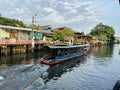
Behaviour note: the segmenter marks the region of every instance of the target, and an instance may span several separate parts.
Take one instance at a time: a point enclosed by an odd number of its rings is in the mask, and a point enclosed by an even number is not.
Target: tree
[[[66,37],[73,37],[74,35],[74,31],[72,29],[65,27],[67,28],[65,28],[61,31],[64,35]]]
[[[94,36],[100,39],[107,40],[110,42],[108,43],[113,43],[115,39],[114,37],[115,31],[113,28],[113,27],[106,25],[105,25],[101,23],[99,23],[99,24],[95,26],[96,27],[92,29],[90,33],[90,35]]]
[[[53,32],[53,40],[55,40],[64,41],[66,37],[73,37],[74,35],[74,31],[72,29],[68,28],[65,28],[61,30],[55,29]]]
[[[58,40],[63,41],[65,36],[64,33],[58,30],[54,30],[53,35],[53,40],[56,40],[54,41]]]

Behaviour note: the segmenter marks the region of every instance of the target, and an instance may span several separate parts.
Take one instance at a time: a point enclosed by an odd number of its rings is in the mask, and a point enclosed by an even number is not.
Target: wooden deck
[[[35,44],[41,44],[46,43],[42,40],[33,40],[35,41],[29,40],[0,40],[0,45],[27,45],[32,44],[33,41],[34,43]]]

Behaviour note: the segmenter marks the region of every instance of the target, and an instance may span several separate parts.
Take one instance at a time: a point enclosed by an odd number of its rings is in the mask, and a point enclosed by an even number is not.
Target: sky
[[[4,17],[21,20],[22,21],[26,24],[31,24],[32,22],[32,16],[36,17],[35,18],[35,24],[40,25],[51,25],[54,27],[52,28],[65,27],[63,26],[69,27],[76,31],[81,32],[90,33],[90,32],[97,24],[102,23],[106,25],[111,26],[114,28],[116,37],[117,36],[120,36],[120,9],[119,0],[0,0],[0,12],[2,15]]]

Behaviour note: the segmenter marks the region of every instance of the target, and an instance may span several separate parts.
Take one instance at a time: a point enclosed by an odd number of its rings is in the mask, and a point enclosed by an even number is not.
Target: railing
[[[35,44],[41,44],[46,43],[42,40],[33,40],[35,41],[29,40],[0,40],[0,45],[23,45],[32,44],[33,41],[34,43]]]

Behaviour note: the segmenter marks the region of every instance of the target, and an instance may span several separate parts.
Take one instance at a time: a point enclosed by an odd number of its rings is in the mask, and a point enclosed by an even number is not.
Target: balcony
[[[32,44],[33,41],[31,40],[0,40],[0,45],[25,45]],[[34,44],[43,44],[46,43],[42,40],[34,40]]]

